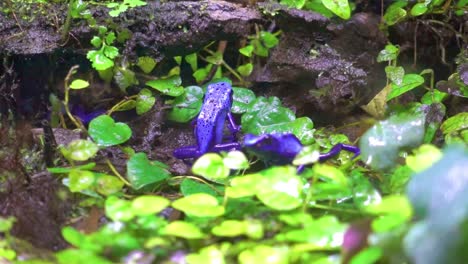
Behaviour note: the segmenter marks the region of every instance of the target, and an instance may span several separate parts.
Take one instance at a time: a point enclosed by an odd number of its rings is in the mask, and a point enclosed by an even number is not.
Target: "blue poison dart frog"
[[[266,134],[258,135],[246,134],[244,138],[244,147],[249,152],[253,154],[268,165],[282,165],[291,164],[296,156],[302,150],[303,146],[298,138],[294,134],[289,133],[285,134]],[[345,150],[354,153],[354,158],[360,154],[360,150],[358,147],[339,143],[337,144],[327,153],[319,155],[319,161],[324,161],[334,156],[338,155],[341,150]],[[302,171],[303,167],[299,167],[298,171]]]
[[[236,133],[240,130],[240,127],[235,124],[233,117],[230,111],[233,101],[233,91],[231,85],[226,82],[219,82],[208,85],[204,98],[203,104],[195,123],[195,134],[197,146],[190,146],[178,148],[174,152],[174,156],[179,159],[187,159],[196,158],[208,152],[212,152],[227,151],[235,149],[240,149],[240,143],[234,142],[222,143],[224,126],[226,119],[228,119],[229,127],[232,133],[232,138],[235,138]]]

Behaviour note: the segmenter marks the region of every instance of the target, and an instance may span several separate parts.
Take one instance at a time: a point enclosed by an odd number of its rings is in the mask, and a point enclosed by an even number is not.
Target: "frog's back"
[[[196,134],[197,136],[197,142],[201,153],[207,153],[215,144],[221,144],[224,125],[227,115],[232,105],[232,88],[230,84],[225,82],[220,82],[208,85],[205,95],[204,102],[197,120]]]

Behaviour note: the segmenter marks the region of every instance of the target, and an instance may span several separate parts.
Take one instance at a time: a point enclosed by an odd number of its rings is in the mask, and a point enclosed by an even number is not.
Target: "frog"
[[[270,134],[262,134],[260,135],[246,134],[243,142],[243,146],[246,150],[265,162],[267,166],[276,165],[284,165],[291,164],[297,155],[301,152],[304,147],[299,139],[292,133],[272,133]],[[332,148],[329,152],[319,155],[318,161],[321,162],[325,161],[339,154],[341,150],[349,151],[349,152],[354,153],[353,159],[360,155],[360,150],[358,147],[346,144],[338,143],[332,147]],[[303,171],[303,166],[299,166],[298,171],[299,172]]]
[[[234,118],[230,110],[233,103],[233,90],[231,84],[224,82],[217,82],[208,85],[206,91],[200,112],[194,121],[194,133],[197,145],[178,148],[174,151],[173,155],[179,159],[195,159],[208,152],[216,152],[234,150],[240,150],[241,144],[235,141],[236,135],[240,130],[240,126],[235,123]],[[223,143],[224,133],[224,126],[227,119],[231,134],[230,141]]]

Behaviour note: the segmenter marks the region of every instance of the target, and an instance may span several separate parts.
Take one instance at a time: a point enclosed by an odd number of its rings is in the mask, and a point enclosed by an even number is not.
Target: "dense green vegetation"
[[[47,170],[60,178],[69,191],[79,196],[79,208],[103,207],[106,219],[95,232],[84,234],[69,226],[62,228],[62,235],[71,247],[54,253],[55,260],[33,259],[22,261],[10,231],[15,222],[14,218],[0,218],[0,259],[30,263],[284,263],[462,263],[468,256],[468,239],[465,228],[468,217],[468,171],[468,116],[467,112],[447,111],[465,103],[468,96],[468,35],[458,37],[466,49],[460,51],[455,62],[456,69],[447,80],[435,81],[436,70],[426,69],[417,72],[399,63],[402,43],[388,43],[375,60],[386,64],[387,85],[367,106],[367,112],[378,118],[357,142],[350,142],[346,135],[317,127],[309,117],[299,116],[283,104],[280,98],[259,96],[249,89],[246,79],[254,69],[255,61],[269,56],[269,51],[279,44],[281,33],[258,29],[237,52],[239,65],[229,65],[224,58],[225,49],[212,43],[196,53],[173,58],[175,66],[159,77],[150,76],[158,61],[148,56],[140,56],[134,63],[122,60],[120,47],[129,36],[110,25],[98,25],[88,9],[89,5],[106,5],[111,17],[122,15],[129,9],[145,5],[144,0],[104,1],[70,0],[67,23],[62,28],[65,37],[70,23],[85,19],[96,32],[86,57],[102,79],[109,83],[112,79],[124,93],[134,86],[144,87],[122,99],[86,125],[82,117],[71,110],[70,97],[89,88],[89,81],[76,76],[77,68],[71,68],[64,82],[64,98],[52,100],[51,120],[58,126],[65,120],[90,136],[86,139],[75,140],[60,148],[63,160]],[[200,111],[207,85],[221,81],[232,83],[234,92],[231,112],[238,116],[243,134],[294,133],[305,147],[291,165],[262,167],[252,155],[238,151],[205,154],[194,163],[190,175],[171,175],[171,168],[161,160],[148,160],[148,153],[135,151],[126,143],[134,132],[128,124],[114,120],[113,113],[127,111],[143,115],[155,107],[158,98],[164,98],[168,109],[167,119],[188,126]],[[398,0],[385,7],[380,29],[387,32],[394,26],[405,21],[417,19],[443,24],[450,16],[464,16],[468,11],[468,1],[435,0],[431,1],[406,1]],[[357,1],[337,0],[280,0],[281,4],[294,8],[314,11],[335,19],[350,19]],[[116,147],[126,154],[126,175],[119,173],[109,159],[104,157],[110,169],[105,173],[94,163],[99,151]],[[359,159],[344,151],[325,163],[318,163],[318,153],[328,152],[337,143],[356,144],[362,149]],[[22,12],[21,4],[44,6],[54,4],[36,0],[7,0],[7,13],[18,15]],[[182,86],[181,63],[189,64],[195,81],[191,86]],[[144,84],[137,78],[138,74],[151,77]],[[305,171],[298,173],[296,169],[300,165],[306,165]],[[401,99],[410,94],[411,101]],[[34,19],[25,15],[21,19]]]

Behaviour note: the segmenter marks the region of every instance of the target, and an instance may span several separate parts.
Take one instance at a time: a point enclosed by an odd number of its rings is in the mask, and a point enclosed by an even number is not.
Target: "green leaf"
[[[191,66],[192,71],[196,71],[198,68],[197,57],[197,53],[191,53],[193,54],[186,55],[185,58],[186,62]]]
[[[95,118],[90,122],[89,127],[89,134],[98,145],[106,147],[111,146],[117,145],[126,142],[131,136],[132,132],[130,128],[127,124],[118,122],[116,123],[110,116],[106,115],[102,115]]]
[[[113,59],[119,55],[119,52],[117,48],[113,46],[105,46],[103,50],[104,55],[110,59]]]
[[[403,81],[403,79],[405,72],[403,67],[397,66],[387,66],[386,65],[385,70],[387,77],[388,78],[394,83],[397,85],[401,85]]]
[[[425,117],[424,113],[418,110],[412,110],[405,113],[394,115],[386,120],[378,122],[367,131],[361,138],[360,143],[361,155],[362,159],[373,167],[379,169],[388,169],[395,165],[400,150],[419,146],[423,141],[425,130]]]
[[[224,207],[220,206],[216,198],[208,194],[203,193],[194,194],[186,197],[181,198],[177,200],[172,203],[172,207],[181,211],[191,216],[202,217],[215,217],[223,215],[225,210]]]
[[[239,254],[238,259],[240,264],[254,264],[258,263],[279,264],[285,264],[289,263],[288,256],[288,247],[284,246],[280,247],[274,247],[266,245],[259,245],[252,248],[246,249]]]
[[[69,174],[69,188],[71,192],[79,192],[88,189],[94,185],[95,181],[95,177],[93,172],[92,171],[84,170],[72,170]]]
[[[391,26],[394,25],[399,22],[405,18],[407,14],[406,10],[400,7],[401,6],[391,5],[386,11],[384,15],[384,19],[387,25]]]
[[[186,260],[188,264],[225,264],[224,256],[223,252],[214,245],[210,245],[212,246],[205,247],[200,250],[198,254],[193,253],[186,256]]]
[[[56,168],[47,168],[47,170],[51,173],[58,173],[56,174],[63,173],[68,173],[76,169],[89,170],[93,169],[96,165],[96,163],[92,162],[89,163],[81,165],[76,165],[72,167],[66,168],[54,167]]]
[[[306,4],[306,0],[282,0],[279,2],[283,5],[286,5],[293,8],[299,9],[303,9],[304,5]]]
[[[64,147],[60,148],[61,151],[64,156],[68,159],[78,161],[85,161],[92,157],[96,154],[99,149],[97,145],[93,142],[88,140],[79,139],[73,141],[69,143],[67,147]]]
[[[197,70],[193,73],[193,77],[194,77],[197,83],[199,83],[206,79],[206,78],[208,75],[212,66],[211,64],[210,64],[205,67],[206,68],[201,68]]]
[[[415,172],[420,172],[430,167],[442,157],[442,153],[436,146],[426,144],[421,146],[417,149],[413,151],[415,155],[410,155],[406,157],[406,162],[408,167],[412,169]]]
[[[237,69],[237,70],[242,76],[246,77],[250,75],[252,73],[253,67],[252,63],[246,63],[248,64],[240,65]]]
[[[102,71],[110,68],[114,66],[114,62],[103,54],[102,52],[94,50],[92,50],[87,53],[87,57],[92,63],[92,67],[99,71]]]
[[[244,176],[238,176],[232,179],[230,183],[231,186],[226,189],[227,196],[231,198],[237,198],[249,196],[252,196],[256,194],[261,187],[262,189],[264,185],[268,183],[266,178],[259,174],[249,174]]]
[[[233,104],[231,108],[231,112],[236,114],[240,114],[244,113],[250,109],[249,104],[253,101],[254,101],[256,97],[254,92],[250,89],[244,88],[233,87]]]
[[[348,0],[322,0],[323,5],[331,11],[338,16],[343,19],[349,19],[351,14],[351,9],[349,5]]]
[[[181,85],[182,81],[180,75],[176,75],[168,78],[153,80],[146,82],[146,86],[147,85],[157,90],[166,95],[176,97],[181,95],[184,93],[184,89]]]
[[[370,213],[378,215],[387,214],[395,214],[400,215],[406,219],[406,220],[410,220],[412,213],[412,208],[410,203],[407,197],[403,195],[391,195],[383,198],[383,200],[377,202],[366,206],[366,211]]]
[[[77,79],[75,80],[71,83],[69,87],[72,89],[80,89],[87,88],[89,86],[89,82],[86,81],[81,79]]]
[[[135,100],[128,100],[120,104],[119,105],[116,109],[115,107],[115,111],[127,111],[135,108],[137,103],[136,102]]]
[[[233,170],[240,170],[249,168],[249,163],[244,153],[240,151],[229,151],[226,156],[223,157],[223,162],[226,167]]]
[[[15,217],[11,216],[7,217],[0,217],[0,232],[5,233],[5,232],[9,232],[13,227],[15,220],[16,222]]]
[[[261,31],[260,33],[260,37],[262,40],[265,47],[269,49],[275,47],[279,42],[278,38],[273,34],[267,31]]]
[[[63,263],[74,264],[82,263],[105,264],[111,264],[114,262],[109,261],[104,258],[97,255],[95,255],[95,253],[91,251],[82,250],[78,249],[67,249],[59,252],[55,255],[58,261],[58,263],[65,264]]]
[[[320,157],[320,153],[317,146],[305,146],[294,159],[292,164],[296,166],[300,165],[304,165],[316,163],[319,159]]]
[[[380,51],[377,58],[377,62],[392,61],[397,59],[400,50],[399,47],[392,44],[387,44],[385,47],[385,49]]]
[[[240,53],[247,57],[251,57],[254,50],[254,47],[251,45],[246,45],[246,46],[240,49],[239,50]]]
[[[139,189],[150,184],[158,183],[163,181],[170,177],[170,173],[168,171],[168,166],[158,161],[149,161],[145,153],[137,153],[128,160],[127,165],[127,175],[130,182],[135,189]]]
[[[259,200],[267,206],[276,210],[290,210],[299,207],[302,203],[302,195],[303,183],[296,173],[296,168],[291,166],[285,166],[283,167],[275,167],[262,171],[261,173],[264,178],[262,182],[266,184],[262,188],[258,188],[256,194]]]
[[[185,93],[175,98],[173,103],[174,107],[168,115],[168,119],[178,122],[187,122],[194,118],[199,112],[201,108],[202,104],[203,96],[204,94],[202,88],[195,86],[190,86],[185,88]]]
[[[194,224],[182,221],[175,221],[170,223],[167,226],[166,225],[162,231],[162,234],[175,236],[187,239],[201,239],[205,236],[200,229],[196,226]]]
[[[247,226],[245,221],[231,220],[227,220],[222,222],[218,225],[212,228],[212,233],[217,236],[226,237],[234,237],[239,236],[245,234]]]
[[[114,40],[115,42],[116,37],[114,32],[110,32],[106,35],[105,40],[106,44],[110,45],[113,44]]]
[[[268,57],[269,53],[268,48],[265,47],[262,42],[258,39],[254,39],[251,41],[251,45],[255,48],[254,49],[253,53],[261,57]]]
[[[114,176],[108,175],[107,174],[95,173],[96,176],[98,176],[96,182],[96,191],[101,194],[106,196],[117,193],[118,192],[123,188],[124,184],[120,179]]]
[[[455,115],[453,116],[444,121],[441,126],[441,129],[444,134],[451,134],[468,128],[468,112],[462,112]]]
[[[182,181],[180,185],[180,189],[181,193],[185,196],[187,196],[198,193],[203,193],[208,194],[212,196],[215,196],[220,195],[213,188],[204,183],[188,178],[187,178]],[[220,188],[219,188],[220,193],[222,193],[222,189]]]
[[[101,38],[97,36],[93,36],[93,37],[90,42],[95,48],[100,48],[102,44],[102,42]]]
[[[428,11],[428,7],[427,7],[426,3],[416,3],[411,9],[410,14],[413,16],[419,16],[424,14]]]
[[[147,56],[143,56],[138,58],[137,66],[145,73],[148,74],[153,70],[156,65],[156,61],[151,57]]]
[[[156,99],[152,94],[152,93],[149,89],[143,88],[139,93],[136,102],[136,111],[138,115],[141,115],[147,112],[152,108],[156,101]]]
[[[398,85],[394,83],[391,84],[391,90],[387,97],[387,101],[391,101],[390,100],[403,94],[421,85],[424,83],[424,78],[421,76],[417,74],[408,74],[403,77],[402,85]]]
[[[329,165],[323,164],[316,164],[313,168],[314,173],[321,178],[322,178],[342,186],[347,186],[348,182],[347,178],[346,177],[342,171],[335,167]]]
[[[381,248],[377,247],[369,247],[364,249],[354,256],[351,260],[350,264],[368,264],[377,263],[378,260],[383,256],[383,252]]]
[[[134,210],[132,208],[132,204],[131,202],[126,200],[120,199],[114,196],[111,196],[106,199],[105,206],[106,215],[111,219],[114,221],[121,221],[125,222],[129,221],[134,218],[135,214]]]
[[[221,65],[223,60],[223,54],[219,52],[215,52],[215,53],[211,55],[206,57],[206,61],[211,64],[217,65]]]
[[[193,164],[192,168],[192,172],[197,175],[199,175],[205,178],[215,182],[223,182],[229,176],[230,170],[224,163],[222,158],[219,154],[213,153],[207,153],[202,156]]]
[[[114,79],[116,83],[122,91],[126,91],[127,88],[133,85],[137,85],[138,81],[136,77],[134,72],[128,69],[117,67],[117,69],[114,73]]]
[[[131,205],[135,215],[141,216],[157,214],[163,210],[168,206],[169,206],[170,202],[169,200],[163,197],[159,196],[145,195],[141,195],[143,196],[139,196],[133,200]]]
[[[78,231],[72,227],[68,226],[64,227],[63,227],[61,231],[63,237],[67,242],[76,247],[80,247],[85,240],[86,239],[85,235]]]

